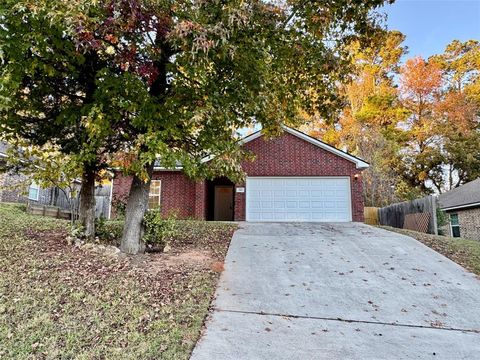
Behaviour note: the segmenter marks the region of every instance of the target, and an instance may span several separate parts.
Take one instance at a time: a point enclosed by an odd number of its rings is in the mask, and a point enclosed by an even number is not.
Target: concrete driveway
[[[213,311],[204,334],[193,352],[192,359],[448,359],[478,359],[480,355],[480,281],[476,276],[412,238],[361,224],[245,223],[234,235],[218,289]]]

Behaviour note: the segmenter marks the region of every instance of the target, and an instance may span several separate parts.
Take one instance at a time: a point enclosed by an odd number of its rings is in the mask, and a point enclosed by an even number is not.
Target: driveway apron
[[[476,276],[410,237],[357,223],[243,223],[233,237],[205,333],[192,353],[192,359],[411,359],[480,359],[480,281]]]

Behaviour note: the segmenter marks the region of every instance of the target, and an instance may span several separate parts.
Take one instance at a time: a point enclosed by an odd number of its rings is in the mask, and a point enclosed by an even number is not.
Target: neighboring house
[[[63,190],[57,187],[42,188],[27,176],[22,174],[11,171],[2,171],[6,161],[8,145],[4,143],[0,142],[0,202],[21,203],[39,205],[54,206],[64,210],[70,211],[69,190],[65,189]],[[108,217],[110,210],[110,201],[111,185],[96,186],[95,196],[96,198],[96,216]],[[81,184],[81,180],[76,180],[73,187],[78,194]],[[72,199],[74,208],[78,208],[78,199]]]
[[[155,167],[149,197],[149,208],[160,207],[163,215],[175,212],[181,217],[210,220],[261,221],[318,221],[341,222],[355,221],[362,222],[364,218],[361,172],[369,166],[367,162],[289,127],[284,127],[285,133],[277,138],[266,140],[260,131],[249,135],[240,142],[245,149],[254,153],[257,158],[252,162],[246,161],[241,165],[246,174],[246,183],[235,184],[225,177],[195,182],[187,177],[179,166],[173,170]],[[113,199],[125,199],[129,191],[132,179],[117,173],[113,181]]]
[[[27,203],[43,205],[58,206],[67,209],[69,208],[68,200],[60,189],[55,187],[52,187],[44,189],[39,186],[27,176],[13,171],[3,171],[1,170],[6,161],[1,159],[6,159],[8,146],[7,144],[0,142],[0,202]]]
[[[50,190],[40,189],[36,184],[32,182],[24,175],[9,171],[3,170],[6,163],[8,145],[0,141],[0,202],[13,202],[26,203],[30,200],[34,202],[50,203],[51,201],[52,195]]]
[[[480,178],[438,196],[440,208],[448,214],[449,223],[444,230],[447,235],[454,237],[460,237],[475,240],[480,240]]]

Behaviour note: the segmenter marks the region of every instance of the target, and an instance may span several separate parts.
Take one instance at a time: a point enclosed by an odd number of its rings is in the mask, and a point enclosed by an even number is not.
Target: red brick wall
[[[236,192],[236,188],[238,187],[242,187],[246,188],[244,183],[241,184],[236,184],[234,191],[235,191],[234,202],[234,220],[237,221],[243,221],[245,220],[246,212],[246,203],[245,199],[246,189],[245,192],[241,193]]]
[[[352,215],[353,221],[364,221],[361,170],[356,169],[356,165],[350,161],[333,154],[291,134],[285,133],[282,137],[266,140],[263,136],[244,144],[246,149],[256,154],[256,159],[252,162],[244,162],[242,166],[248,176],[351,176],[352,206]],[[245,193],[235,193],[235,221],[245,220]],[[354,174],[359,174],[358,180],[354,179]]]
[[[195,183],[195,218],[201,220],[206,219],[206,204],[207,200],[206,183],[205,181],[200,181]]]
[[[352,215],[353,221],[364,221],[361,170],[357,170],[354,163],[331,153],[286,132],[283,136],[270,140],[260,137],[245,144],[245,148],[255,153],[256,157],[255,161],[242,163],[247,176],[347,176],[351,177],[352,203]],[[167,214],[173,210],[179,210],[180,217],[194,217],[198,219],[205,219],[206,213],[206,187],[205,182],[193,182],[180,172],[172,171],[157,171],[152,178],[162,180],[161,200],[162,204],[162,213]],[[245,220],[245,193],[235,193],[234,218],[238,221]],[[114,180],[114,198],[121,194],[128,194],[132,179],[118,176]],[[358,179],[354,179],[355,174],[359,175]],[[237,184],[237,186],[244,186],[244,184]]]
[[[120,173],[115,173],[115,175],[112,182],[113,186],[112,191],[112,205],[116,201],[126,201],[127,196],[128,196],[132,181],[132,178],[124,176]],[[114,217],[114,208],[112,207],[112,217]]]
[[[196,213],[196,207],[195,200],[196,198],[195,183],[192,181],[181,172],[177,171],[158,171],[153,174],[152,180],[162,180],[161,187],[161,210],[163,215],[167,215],[174,211],[182,218],[186,218],[195,217]],[[132,180],[131,177],[126,177],[117,173],[113,181],[113,197],[114,199],[128,196]]]

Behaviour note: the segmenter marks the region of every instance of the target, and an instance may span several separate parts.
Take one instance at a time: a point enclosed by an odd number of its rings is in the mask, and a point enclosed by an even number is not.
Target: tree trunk
[[[121,251],[128,254],[136,254],[144,252],[145,248],[142,239],[144,228],[143,219],[148,207],[148,198],[153,170],[153,163],[147,166],[148,180],[145,182],[134,174],[126,207],[125,220],[121,242]]]
[[[80,224],[84,227],[85,234],[88,240],[93,240],[95,236],[95,172],[90,170],[86,170],[82,176],[82,183],[80,191],[80,199],[79,218]]]

